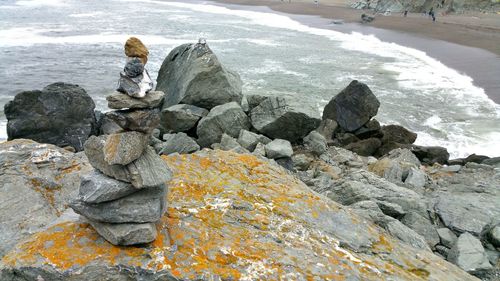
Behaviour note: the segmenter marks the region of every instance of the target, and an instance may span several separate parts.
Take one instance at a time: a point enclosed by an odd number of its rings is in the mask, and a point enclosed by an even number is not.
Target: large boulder
[[[74,147],[77,151],[81,151],[84,143],[90,135],[94,133],[96,129],[96,122],[94,113],[95,105],[93,101],[83,88],[77,85],[63,83],[59,82],[47,86],[42,90],[26,91],[17,94],[14,99],[6,104],[4,108],[5,115],[8,120],[7,129],[8,139],[11,140],[21,138],[31,139],[38,142],[54,144],[61,147],[70,146]]]
[[[163,108],[161,112],[161,121],[160,125],[164,132],[172,133],[181,132],[185,132],[190,130],[195,127],[199,120],[207,115],[209,111],[203,108],[197,107],[192,105],[184,104],[178,104],[167,108]]]
[[[240,145],[244,148],[250,151],[254,150],[258,143],[267,144],[272,141],[271,140],[265,136],[251,132],[247,130],[241,130],[237,140]]]
[[[249,130],[251,125],[249,119],[240,106],[235,102],[231,102],[229,103],[214,107],[209,113],[209,114],[200,120],[197,127],[198,143],[203,147],[208,147],[214,143],[219,143],[223,134],[225,133],[232,137],[237,138],[242,129]]]
[[[451,249],[447,257],[449,261],[457,265],[464,270],[469,272],[473,272],[477,271],[490,269],[492,267],[490,263],[483,247],[479,239],[468,233],[464,233],[460,235],[455,244]]]
[[[169,94],[165,98],[163,108],[167,108],[173,105],[181,103],[194,105],[203,108],[210,109],[216,106],[231,102],[235,102],[240,103],[242,99],[242,83],[238,74],[225,68],[219,61],[207,44],[198,43],[196,44],[184,44],[173,49],[165,59],[158,73],[157,84],[156,90],[165,92]]]
[[[303,138],[313,130],[319,126],[320,120],[307,114],[300,109],[287,103],[286,99],[279,97],[269,97],[263,101],[257,106],[251,110],[250,115],[252,125],[261,133],[272,138],[278,138],[287,140],[293,143]]]
[[[423,164],[426,164],[431,165],[435,163],[444,164],[446,164],[450,156],[446,148],[437,146],[429,146],[429,147],[413,145],[412,147],[412,151]]]
[[[353,80],[349,85],[333,98],[329,102],[324,109],[322,118],[335,120],[342,129],[349,132],[355,131],[368,122],[371,118],[377,114],[380,103],[376,97],[368,87],[366,84]]]
[[[173,170],[174,176],[167,196],[169,205],[168,212],[159,223],[157,239],[150,244],[131,247],[115,247],[100,237],[89,224],[72,220],[62,222],[47,230],[35,234],[15,247],[0,261],[0,280],[52,280],[91,281],[107,279],[120,280],[308,280],[352,279],[360,280],[477,280],[455,266],[426,251],[413,248],[392,238],[375,225],[356,215],[349,209],[311,191],[307,186],[278,166],[248,154],[239,154],[217,150],[199,152],[192,155],[163,156]]]
[[[67,203],[73,198],[77,197],[80,184],[80,177],[88,173],[92,170],[83,153],[74,153],[50,144],[40,144],[31,140],[19,139],[0,143],[0,258],[18,242],[36,232],[44,229],[65,214],[67,210]]]
[[[381,145],[381,143],[380,139],[376,138],[367,138],[369,139],[365,139],[355,142],[351,143],[344,147],[344,148],[354,152],[362,156],[372,156],[378,149]]]

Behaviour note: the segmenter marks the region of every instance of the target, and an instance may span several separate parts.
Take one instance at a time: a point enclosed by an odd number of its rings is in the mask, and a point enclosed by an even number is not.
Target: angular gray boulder
[[[164,142],[155,145],[155,150],[161,155],[168,155],[174,153],[185,154],[192,153],[196,151],[200,150],[200,147],[195,140],[190,137],[184,133],[178,133],[176,134],[164,134],[163,136]]]
[[[189,104],[208,109],[210,109],[216,106],[231,102],[241,103],[242,97],[242,83],[238,74],[224,67],[212,51],[207,44],[201,43],[195,44],[183,44],[173,49],[164,60],[158,74],[156,90],[168,93],[164,101],[163,109],[179,103]]]
[[[325,107],[323,113],[322,118],[335,120],[341,128],[348,132],[352,132],[360,128],[370,120],[374,116],[377,114],[380,103],[376,97],[368,87],[366,84],[353,80],[349,85],[333,98],[330,101]]]
[[[105,143],[103,149],[104,156],[104,160],[110,165],[118,164],[122,165],[126,165],[139,158],[143,153],[145,148],[149,142],[149,137],[148,135],[133,131],[120,133],[100,136],[102,138],[106,138]]]
[[[468,272],[473,272],[477,271],[490,269],[492,267],[490,263],[483,247],[481,243],[477,238],[467,232],[460,235],[455,244],[451,249],[448,255],[448,261],[452,262],[464,270]]]
[[[266,156],[269,158],[274,159],[282,158],[287,157],[291,157],[293,153],[293,149],[289,141],[281,139],[276,139],[265,145]]]
[[[430,247],[432,248],[440,242],[440,239],[435,227],[431,224],[430,220],[423,216],[414,212],[410,212],[404,216],[401,222],[425,238]]]
[[[305,148],[310,151],[314,154],[318,156],[326,152],[328,148],[327,141],[325,137],[318,132],[316,131],[312,131],[303,139]]]
[[[248,130],[251,125],[249,119],[240,106],[236,102],[232,102],[214,107],[209,113],[209,114],[200,120],[197,127],[198,142],[201,147],[208,147],[214,143],[219,143],[223,134],[225,133],[232,137],[237,138],[242,129]]]
[[[88,203],[99,203],[103,202],[110,201],[123,197],[138,191],[140,190],[128,183],[110,178],[101,173],[94,169],[91,173],[82,176],[79,192],[79,197],[83,202]]]
[[[117,92],[112,93],[112,94],[107,96],[106,99],[108,102],[108,107],[112,109],[136,109],[155,108],[161,105],[162,102],[165,95],[162,91],[149,91],[147,95],[143,98],[135,98],[123,93]]]
[[[440,243],[448,248],[452,248],[455,244],[457,239],[457,237],[452,231],[447,228],[440,228],[436,230],[438,234],[440,239]]]
[[[179,105],[174,105],[167,108],[163,108],[161,112],[161,121],[160,125],[164,132],[174,133],[175,132],[185,132],[195,127],[199,120],[207,115],[209,111],[203,108],[198,107],[193,105],[183,104],[177,104]]]
[[[136,110],[124,110],[107,112],[104,117],[105,120],[108,119],[113,122],[125,131],[135,131],[147,134],[151,134],[153,130],[159,126],[160,121],[159,110],[157,109],[140,109]]]
[[[258,143],[267,144],[272,141],[268,137],[248,131],[249,130],[241,130],[240,132],[237,140],[240,145],[244,148],[250,151],[253,151]]]
[[[90,135],[96,132],[96,121],[94,113],[95,105],[93,101],[83,88],[77,85],[58,82],[47,86],[42,90],[26,91],[17,94],[12,101],[8,102],[4,107],[4,112],[8,121],[7,126],[8,140],[24,138],[25,139],[31,139],[37,142],[53,144],[62,147],[69,146],[73,147],[77,151],[82,151],[84,143]]]
[[[156,225],[152,223],[126,224],[128,223],[120,224],[115,224],[105,223],[94,221],[88,221],[96,231],[108,241],[114,245],[121,245],[125,246],[149,243],[156,239],[157,235]]]
[[[251,110],[250,117],[252,125],[261,133],[274,139],[276,138],[288,140],[292,143],[302,139],[313,130],[319,126],[320,120],[314,117],[310,116],[299,108],[289,105],[285,99],[280,97],[269,97],[263,101],[257,106]]]

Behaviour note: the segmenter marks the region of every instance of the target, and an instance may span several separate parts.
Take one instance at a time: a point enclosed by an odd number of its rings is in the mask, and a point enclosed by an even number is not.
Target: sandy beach
[[[314,1],[300,0],[289,1],[269,0],[218,0],[214,1],[230,8],[277,12],[286,14],[294,19],[311,26],[331,29],[347,33],[356,32],[364,34],[372,34],[383,41],[392,42],[423,51],[447,65],[473,78],[476,85],[483,88],[491,99],[500,104],[500,49],[500,14],[472,12],[461,14],[454,14],[444,15],[442,11],[437,10],[435,23],[430,18],[419,13],[409,13],[406,18],[400,13],[392,13],[389,17],[379,14],[375,15],[375,20],[369,24],[360,24],[360,18],[363,13],[373,15],[371,11],[348,8],[349,2],[342,0],[322,0],[317,6]],[[333,21],[342,21],[344,24],[333,24]]]

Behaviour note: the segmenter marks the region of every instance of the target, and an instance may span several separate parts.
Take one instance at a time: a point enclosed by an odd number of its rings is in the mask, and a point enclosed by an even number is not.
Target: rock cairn
[[[91,136],[84,144],[84,149],[90,163],[94,168],[93,172],[83,177],[79,191],[79,197],[70,204],[71,208],[86,218],[98,233],[111,243],[115,245],[130,245],[148,243],[156,239],[157,232],[155,223],[159,221],[166,209],[166,196],[167,188],[166,183],[171,179],[171,172],[166,164],[148,144],[153,131],[159,124],[160,120],[158,107],[164,96],[163,92],[145,91],[139,85],[150,78],[143,75],[147,74],[143,62],[147,61],[147,50],[137,38],[130,38],[126,44],[126,54],[130,56],[124,70],[120,75],[119,92],[114,93],[107,97],[108,107],[115,110],[105,113],[102,119],[101,136]],[[126,83],[133,81],[124,88],[124,72],[130,79],[130,73],[143,73]]]

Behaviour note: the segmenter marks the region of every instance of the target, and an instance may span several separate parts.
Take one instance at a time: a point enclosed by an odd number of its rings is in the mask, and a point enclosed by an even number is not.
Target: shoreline
[[[355,32],[365,35],[373,35],[382,41],[394,43],[422,51],[451,68],[472,78],[473,84],[483,89],[488,97],[496,103],[500,105],[500,50],[500,15],[490,15],[480,24],[472,24],[467,26],[474,17],[461,15],[449,15],[441,23],[439,16],[436,23],[420,14],[410,14],[406,19],[398,14],[390,16],[377,15],[375,20],[369,24],[360,24],[359,20],[362,14],[372,12],[367,10],[360,10],[339,6],[338,1],[331,5],[321,4],[317,6],[311,2],[288,3],[279,1],[259,0],[215,0],[211,3],[232,9],[239,9],[282,14],[309,26],[336,31],[349,34]],[[333,24],[332,20],[342,20],[344,24]]]

